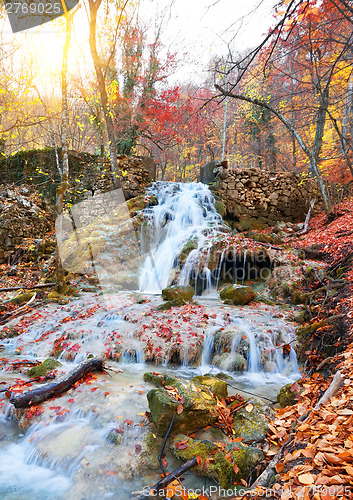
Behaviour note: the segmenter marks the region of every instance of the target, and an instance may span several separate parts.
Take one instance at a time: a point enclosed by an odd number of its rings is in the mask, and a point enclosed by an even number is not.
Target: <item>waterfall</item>
[[[157,198],[159,204],[144,211],[148,221],[143,227],[142,246],[147,255],[140,273],[139,285],[140,291],[150,293],[159,293],[173,281],[176,268],[183,250],[190,250],[181,269],[179,284],[188,284],[200,250],[206,247],[212,236],[220,232],[225,228],[221,217],[214,207],[213,198],[208,186],[201,183],[181,183],[155,182],[148,191],[149,195]],[[210,272],[206,265],[204,272],[206,279],[206,289],[210,284]],[[186,245],[190,246],[186,249]]]

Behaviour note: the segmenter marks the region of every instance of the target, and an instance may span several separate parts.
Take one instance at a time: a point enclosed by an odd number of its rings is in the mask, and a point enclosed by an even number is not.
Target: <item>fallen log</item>
[[[190,469],[196,465],[197,465],[197,458],[196,456],[191,459],[178,468],[172,471],[172,472],[150,487],[150,493],[146,495],[139,496],[138,500],[145,500],[155,498],[159,491],[167,487],[171,483],[177,479],[183,474]],[[137,495],[135,494],[141,495],[142,492],[132,492],[131,495]]]
[[[100,358],[93,358],[82,363],[69,373],[54,382],[52,382],[41,387],[28,391],[28,392],[16,395],[10,398],[10,402],[17,408],[25,408],[42,402],[46,400],[59,395],[65,392],[84,376],[88,373],[94,371],[103,371],[103,360]]]
[[[44,284],[39,284],[31,286],[18,286],[10,287],[0,288],[0,292],[4,292],[20,290],[31,290],[35,289],[46,288],[56,286],[56,283],[42,283]]]

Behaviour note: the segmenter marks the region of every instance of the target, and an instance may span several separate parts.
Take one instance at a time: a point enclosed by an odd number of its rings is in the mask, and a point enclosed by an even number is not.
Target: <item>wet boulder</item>
[[[230,488],[234,486],[234,482],[238,482],[242,479],[247,481],[249,476],[256,466],[264,457],[263,451],[258,448],[244,445],[237,442],[230,443],[226,445],[224,452],[220,449],[216,443],[208,440],[201,440],[193,439],[183,434],[178,434],[172,439],[171,446],[171,450],[176,456],[184,461],[190,460],[196,455],[200,456],[203,460],[201,464],[194,467],[193,470],[195,474],[212,478],[216,480],[222,488]],[[214,460],[208,462],[210,458]]]
[[[249,303],[255,299],[256,295],[254,291],[250,286],[228,285],[223,288],[220,292],[220,297],[225,303],[233,305],[245,305]]]
[[[217,422],[218,414],[216,407],[216,400],[213,394],[206,387],[196,384],[192,381],[185,381],[177,380],[173,377],[165,376],[161,375],[154,383],[160,388],[150,390],[147,394],[148,403],[151,414],[151,418],[156,427],[157,433],[162,436],[165,435],[170,424],[174,412],[175,414],[172,431],[174,433],[182,432],[187,433],[192,432]],[[144,374],[144,380],[153,382],[149,374]]]
[[[277,403],[283,408],[287,406],[291,406],[296,404],[298,401],[299,392],[298,392],[296,384],[286,384],[281,388],[279,393],[277,396]]]
[[[264,411],[263,407],[258,403],[250,403],[246,407],[242,408],[235,413],[233,424],[234,436],[243,438],[243,443],[252,443],[260,441],[264,439],[269,429],[269,424],[263,413]]]
[[[183,305],[188,302],[192,301],[195,292],[193,287],[188,285],[184,286],[180,285],[174,285],[166,288],[162,290],[162,297],[165,301],[170,302],[175,306],[179,305]]]
[[[209,375],[205,375],[201,376],[194,376],[191,381],[208,389],[220,399],[228,397],[228,392],[227,385],[226,381],[219,378],[217,376],[213,377]]]

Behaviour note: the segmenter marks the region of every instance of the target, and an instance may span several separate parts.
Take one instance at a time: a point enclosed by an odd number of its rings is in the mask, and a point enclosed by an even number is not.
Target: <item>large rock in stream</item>
[[[184,461],[190,460],[196,455],[200,456],[203,460],[201,464],[193,468],[194,473],[198,475],[213,478],[219,483],[222,488],[230,488],[234,486],[234,481],[239,482],[241,479],[248,480],[249,475],[253,472],[256,466],[264,457],[263,451],[256,447],[246,446],[238,442],[227,443],[223,452],[216,443],[208,440],[202,440],[193,439],[183,434],[178,434],[172,438],[171,447],[172,451],[176,456]]]
[[[166,301],[170,303],[174,306],[183,305],[191,301],[195,293],[194,288],[188,285],[183,286],[181,285],[174,285],[166,288],[162,290],[162,298]]]
[[[256,295],[253,289],[249,286],[232,285],[228,285],[223,288],[220,292],[220,298],[225,301],[225,303],[233,305],[245,305],[249,303],[255,299]]]
[[[218,418],[218,413],[216,407],[217,401],[212,390],[221,397],[227,396],[227,387],[226,382],[216,378],[208,377],[204,380],[199,380],[183,381],[172,376],[147,372],[144,375],[144,380],[155,384],[159,388],[150,390],[147,395],[152,420],[156,427],[157,433],[162,436],[166,434],[172,418],[173,413],[175,413],[174,422],[172,430],[174,434],[180,432],[187,433],[192,432],[215,423]],[[182,404],[182,412],[178,414],[178,406],[180,412],[181,406]],[[195,377],[198,379],[203,377]]]

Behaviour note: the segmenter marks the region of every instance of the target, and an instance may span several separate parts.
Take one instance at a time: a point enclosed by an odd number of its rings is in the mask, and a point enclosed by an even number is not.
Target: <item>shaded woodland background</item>
[[[61,68],[62,89],[57,80],[41,88],[36,79],[36,63],[19,55],[23,49],[15,42],[2,40],[0,51],[0,151],[3,158],[25,151],[52,147],[59,177],[63,142],[73,151],[111,156],[111,145],[115,146],[115,154],[151,155],[156,161],[158,178],[168,180],[196,180],[200,166],[211,160],[227,160],[230,168],[259,168],[282,172],[291,171],[313,174],[308,157],[294,134],[270,111],[274,109],[282,114],[316,159],[322,176],[330,181],[346,184],[352,180],[353,145],[352,140],[353,119],[352,100],[353,95],[352,50],[353,10],[349,2],[342,0],[286,0],[278,2],[271,30],[265,34],[263,45],[241,54],[229,47],[229,52],[209,62],[203,85],[192,81],[171,84],[169,78],[181,63],[183,55],[168,49],[163,42],[163,19],[158,23],[151,43],[151,32],[139,20],[136,7],[130,2],[106,2],[89,0],[87,4],[93,65],[83,72],[70,57],[68,23],[66,27],[66,68]],[[231,93],[268,104],[271,109],[233,98]],[[53,181],[51,174],[37,171],[33,173],[44,175],[42,183]],[[64,90],[67,98],[67,119],[62,117],[65,107]],[[215,88],[215,84],[226,92],[220,93]]]

